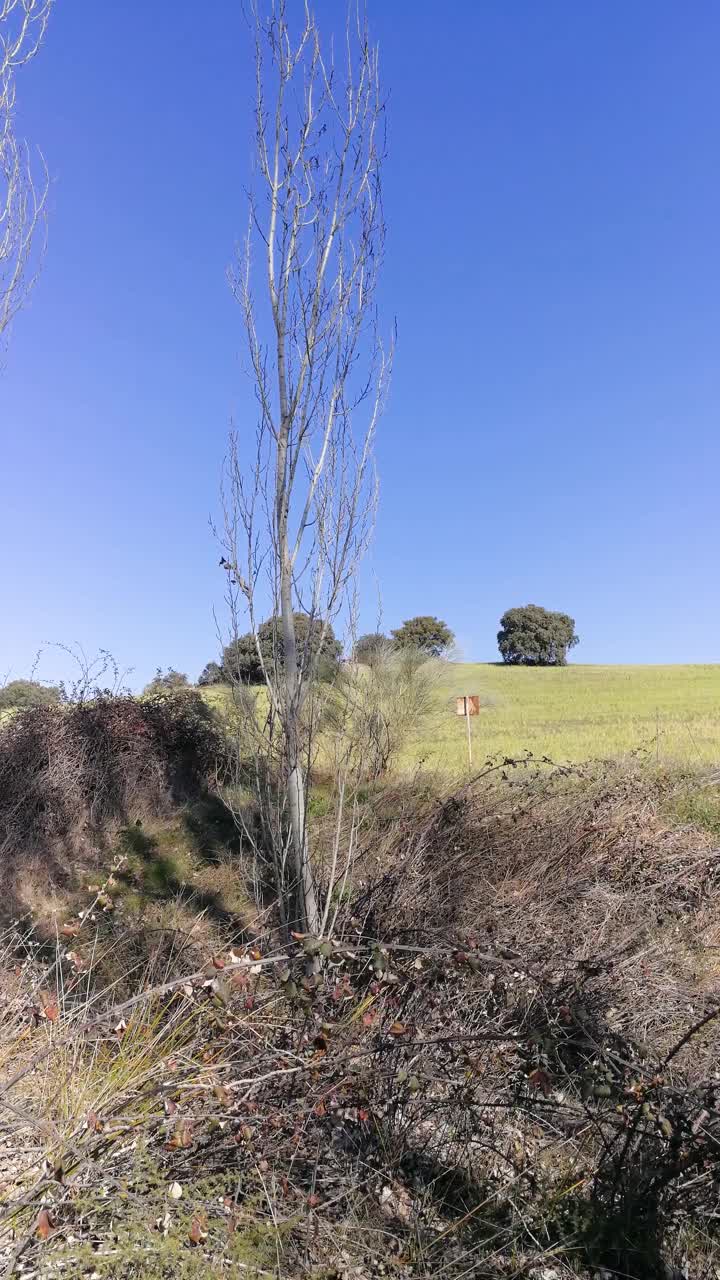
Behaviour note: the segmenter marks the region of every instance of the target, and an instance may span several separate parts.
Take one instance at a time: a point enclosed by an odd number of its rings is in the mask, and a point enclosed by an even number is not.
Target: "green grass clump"
[[[273,1274],[286,1235],[291,1231],[295,1221],[281,1223],[279,1228],[262,1220],[251,1198],[233,1210],[238,1181],[231,1174],[183,1177],[181,1199],[174,1199],[169,1190],[173,1180],[166,1170],[161,1170],[153,1155],[140,1142],[132,1175],[122,1181],[112,1197],[105,1200],[90,1193],[74,1196],[72,1213],[105,1244],[101,1251],[88,1245],[60,1247],[54,1258],[78,1275],[93,1273],[98,1280],[208,1280],[237,1273],[250,1280]],[[197,1243],[193,1239],[193,1222],[202,1224],[203,1239]]]
[[[720,785],[699,780],[693,785],[690,781],[670,797],[663,810],[665,816],[674,822],[684,826],[699,827],[708,831],[715,837],[720,837]]]

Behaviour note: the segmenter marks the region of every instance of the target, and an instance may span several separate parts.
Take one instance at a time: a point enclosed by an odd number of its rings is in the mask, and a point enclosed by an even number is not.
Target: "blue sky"
[[[582,644],[572,654],[577,662],[677,662],[720,660],[720,598],[717,591],[720,368],[720,81],[717,75],[720,8],[709,0],[686,6],[665,0],[590,5],[568,0],[458,0],[441,8],[428,0],[368,0],[389,97],[390,152],[385,178],[388,243],[381,302],[388,325],[396,316],[399,336],[393,388],[377,446],[382,494],[378,531],[366,571],[366,626],[375,624],[377,576],[388,628],[417,612],[446,617],[468,659],[494,660],[498,617],[506,607],[531,601],[575,615]],[[196,674],[217,649],[212,611],[223,589],[207,518],[218,509],[218,482],[229,422],[250,430],[255,418],[242,362],[243,328],[224,275],[246,218],[243,194],[251,163],[252,65],[239,0],[130,0],[125,4],[59,0],[45,49],[18,85],[22,128],[45,152],[53,178],[49,255],[30,309],[17,321],[0,386],[2,450],[0,672],[24,673],[43,640],[81,641],[89,652],[106,645],[142,684],[160,663]],[[334,0],[316,6],[325,30],[336,29],[343,7]]]

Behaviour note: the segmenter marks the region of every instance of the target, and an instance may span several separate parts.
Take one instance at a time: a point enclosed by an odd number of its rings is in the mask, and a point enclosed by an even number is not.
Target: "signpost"
[[[467,731],[468,758],[470,767],[472,765],[472,748],[471,717],[479,714],[480,710],[480,699],[479,695],[464,695],[456,698],[456,715],[465,717],[466,721]]]

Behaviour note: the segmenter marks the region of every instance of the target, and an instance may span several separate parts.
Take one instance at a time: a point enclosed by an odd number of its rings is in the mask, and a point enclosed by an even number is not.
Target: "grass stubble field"
[[[479,695],[481,711],[471,724],[474,766],[489,757],[532,755],[536,758],[548,757],[555,763],[580,763],[597,759],[618,759],[639,753],[663,765],[706,766],[720,762],[720,664],[634,665],[579,665],[537,669],[493,663],[439,662],[433,712],[409,741],[396,765],[403,771],[414,771],[418,766],[449,775],[464,774],[468,765],[466,724],[456,713],[456,699],[463,695]],[[230,694],[227,685],[202,690],[209,705],[221,708]]]
[[[481,713],[472,720],[474,763],[494,755],[518,756],[529,750],[536,757],[547,756],[559,763],[621,757],[640,750],[665,763],[713,764],[720,760],[720,665],[614,666],[569,665],[563,668],[532,669],[491,664],[447,663],[438,678],[436,711],[406,751],[402,763],[408,768],[419,763],[455,774],[467,768],[467,741],[465,720],[455,714],[455,697],[465,694],[480,695]]]

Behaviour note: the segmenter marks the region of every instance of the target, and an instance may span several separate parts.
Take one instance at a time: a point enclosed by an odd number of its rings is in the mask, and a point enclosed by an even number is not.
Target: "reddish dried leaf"
[[[60,931],[63,937],[72,938],[77,937],[81,929],[81,922],[68,922],[62,926]]]
[[[170,1098],[166,1098],[164,1101],[164,1108],[166,1115],[171,1116],[177,1112],[178,1108],[177,1103]]]
[[[47,1210],[43,1208],[39,1213],[35,1228],[35,1236],[42,1240],[47,1240],[54,1228],[54,1225]]]
[[[213,956],[212,961],[213,967],[217,970],[223,970],[225,967],[225,960],[223,956],[219,954]]]
[[[375,1015],[372,1011],[368,1011],[363,1014],[362,1020],[363,1026],[370,1027],[374,1025],[375,1021]]]
[[[196,1215],[192,1220],[188,1234],[188,1238],[191,1244],[198,1247],[207,1237],[207,1232],[204,1219]]]
[[[544,1070],[537,1068],[531,1072],[527,1079],[532,1088],[542,1092],[546,1097],[551,1093],[551,1082],[549,1076]]]
[[[104,1124],[95,1111],[89,1111],[87,1118],[87,1126],[92,1132],[101,1133],[104,1131]]]
[[[366,1123],[370,1117],[370,1113],[368,1109],[364,1108],[358,1108],[358,1120],[363,1123]]]
[[[40,991],[39,995],[40,1007],[40,1015],[52,1022],[57,1021],[59,1014],[58,1006],[55,999],[51,994],[49,990],[44,989]]]
[[[177,1123],[172,1136],[166,1144],[166,1149],[184,1149],[189,1148],[192,1144],[192,1125],[188,1119],[184,1118]]]
[[[313,1113],[318,1117],[322,1117],[326,1114],[327,1110],[326,1104],[322,1099],[317,1103],[316,1103],[313,1109]]]
[[[317,1194],[313,1193],[307,1196],[307,1206],[311,1209],[317,1208],[320,1202],[320,1198]]]

